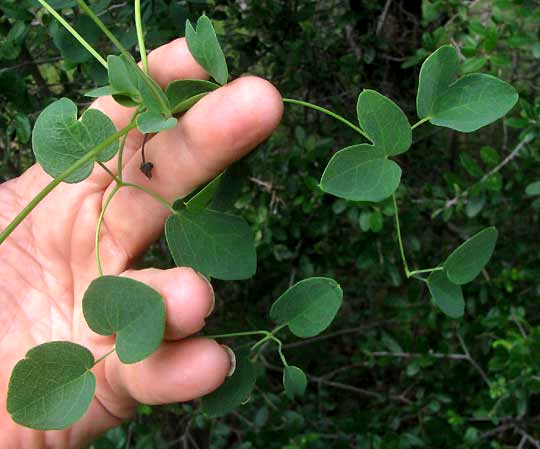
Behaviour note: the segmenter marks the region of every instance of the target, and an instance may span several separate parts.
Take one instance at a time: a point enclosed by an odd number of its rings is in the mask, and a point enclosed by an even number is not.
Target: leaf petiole
[[[140,0],[135,0],[135,20],[137,37],[140,54],[144,72],[149,75],[149,71],[147,57],[144,39],[144,36],[142,24],[141,9],[141,4]]]
[[[263,335],[268,336],[270,332],[266,331],[243,331],[245,332],[228,333],[224,334],[204,335],[205,338],[217,339],[218,338],[225,338],[242,336],[259,335]]]
[[[430,120],[432,118],[429,116],[420,120],[413,125],[411,126],[411,130],[413,130],[424,123]]]
[[[120,186],[123,187],[130,187],[135,188],[144,192],[153,197],[154,199],[162,204],[169,209],[172,214],[177,214],[177,211],[173,207],[173,206],[167,199],[155,192],[141,185],[133,183],[121,181]]]
[[[320,106],[304,101],[286,98],[283,98],[283,102],[286,103],[294,104],[310,108],[316,110],[334,118],[340,121],[348,126],[367,139],[371,140],[364,131],[342,116]]]
[[[402,239],[400,226],[399,215],[396,198],[395,193],[393,193],[392,196],[394,208],[394,213],[399,247],[405,273],[408,279],[411,276],[411,272],[409,270],[405,255]]]
[[[44,8],[48,10],[51,15],[63,26],[64,26],[69,33],[90,53],[94,56],[99,63],[106,69],[109,69],[106,60],[83,38],[62,16],[45,0],[37,0]]]
[[[104,204],[98,219],[95,236],[95,254],[99,275],[103,277],[103,271],[100,258],[99,242],[99,238],[102,225],[105,213],[108,207],[114,196],[121,188],[121,184],[117,182],[114,188],[108,196]]]
[[[114,352],[115,352],[116,348],[117,347],[113,347],[111,350],[99,358],[94,362],[94,366],[95,366],[110,355]]]
[[[418,270],[414,270],[410,272],[408,277],[412,277],[418,274],[425,273],[431,273],[431,272],[444,270],[444,267],[436,267],[434,268],[424,269]]]

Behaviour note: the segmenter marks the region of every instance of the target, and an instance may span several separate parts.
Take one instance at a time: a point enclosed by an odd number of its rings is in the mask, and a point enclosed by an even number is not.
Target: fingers
[[[156,353],[141,362],[130,365],[123,365],[114,354],[107,358],[104,368],[104,374],[107,382],[98,392],[98,398],[105,408],[117,418],[128,418],[137,402],[152,405],[188,401],[205,395],[213,391],[223,383],[231,366],[231,361],[228,351],[222,346],[212,340],[201,338],[195,338],[172,343],[164,343]]]
[[[283,104],[279,92],[267,81],[254,77],[244,77],[213,92],[202,99],[180,119],[178,125],[173,129],[161,132],[148,142],[145,149],[146,159],[154,164],[153,176],[150,181],[139,170],[141,158],[140,151],[134,154],[124,168],[124,180],[143,185],[165,197],[169,202],[186,195],[196,187],[210,179],[269,136],[278,125],[283,111]],[[130,257],[133,257],[159,236],[168,213],[167,209],[143,192],[130,188],[123,188],[112,203],[107,213],[106,221],[109,231]]]
[[[205,323],[205,319],[214,309],[214,294],[213,289],[209,281],[192,269],[183,267],[166,270],[148,269],[136,271],[130,270],[121,275],[143,282],[156,290],[165,298],[167,318],[166,324],[165,339],[176,340],[193,334],[201,330]]]

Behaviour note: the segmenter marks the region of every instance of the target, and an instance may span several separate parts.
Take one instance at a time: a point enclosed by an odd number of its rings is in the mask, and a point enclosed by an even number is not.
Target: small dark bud
[[[149,179],[153,178],[152,177],[152,170],[154,166],[154,164],[150,162],[145,162],[140,164],[140,169],[143,174]]]

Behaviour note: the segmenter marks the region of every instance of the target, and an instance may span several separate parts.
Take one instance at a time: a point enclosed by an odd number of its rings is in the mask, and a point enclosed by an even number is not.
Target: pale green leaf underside
[[[533,196],[540,195],[540,181],[536,181],[532,183],[531,183],[528,185],[527,186],[525,192],[528,196]]]
[[[228,70],[225,58],[211,22],[209,18],[203,15],[197,21],[196,29],[194,29],[190,22],[186,20],[186,25],[185,34],[188,47],[195,60],[221,85],[226,84],[228,77]]]
[[[316,277],[301,281],[291,287],[276,300],[270,309],[270,316],[272,320],[281,325],[286,324],[294,335],[303,338],[315,336],[325,330],[333,320],[342,303],[343,292],[338,284],[333,279]]]
[[[390,196],[399,186],[401,175],[401,168],[393,161],[388,159],[381,148],[365,144],[360,144],[343,149],[336,153],[329,162],[322,176],[320,186],[326,192],[348,200],[379,202]]]
[[[432,112],[430,122],[435,125],[448,127],[463,132],[471,132],[491,123],[505,115],[516,103],[518,99],[518,95],[514,88],[509,84],[492,76],[485,74],[471,74],[461,78],[451,85],[448,90],[437,99]]]
[[[420,71],[418,91],[416,101],[418,117],[422,119],[429,116],[434,109],[435,102],[446,90],[451,83],[455,80],[459,61],[457,52],[453,46],[446,45],[441,47],[431,54],[423,63]]]
[[[173,114],[184,112],[208,93],[220,87],[220,86],[212,82],[203,80],[187,80],[175,80],[168,85],[165,91],[167,97]]]
[[[36,160],[49,175],[56,177],[117,131],[113,123],[105,114],[95,109],[89,109],[77,121],[77,105],[67,98],[62,98],[46,107],[39,116],[35,124],[32,137],[32,144]],[[64,180],[68,182],[73,183],[82,181],[90,175],[95,161],[89,161]],[[95,159],[103,162],[111,159],[117,151],[119,143],[115,142],[103,150]]]
[[[13,370],[10,380],[7,401],[7,409],[14,421],[27,427],[42,430],[53,430],[67,427],[82,417],[88,408],[93,398],[96,384],[94,375],[89,371],[94,366],[94,358],[91,352],[84,347],[70,342],[59,342],[47,343],[37,346],[28,351],[24,359],[18,362]]]
[[[283,372],[283,384],[287,395],[291,400],[296,396],[303,396],[307,387],[307,379],[305,373],[298,367],[288,365],[290,366],[286,366]]]
[[[166,222],[165,231],[168,245],[175,263],[179,266],[188,266],[208,276],[225,280],[233,280],[246,279],[252,276],[256,270],[256,256],[253,232],[245,220],[237,216],[210,210],[195,210],[184,209],[170,216]]]
[[[465,284],[476,278],[492,256],[498,235],[498,233],[495,227],[489,227],[479,232],[462,244],[451,253],[444,264],[444,267],[449,280],[454,283],[460,285]]]
[[[168,129],[174,128],[177,123],[177,119],[173,117],[165,118],[161,113],[153,111],[146,111],[139,115],[136,120],[137,127],[143,134],[150,133],[156,133]]]
[[[135,363],[149,356],[158,348],[162,341],[165,327],[165,306],[163,297],[155,290],[143,283],[127,278],[115,276],[102,276],[93,281],[88,288],[83,298],[83,310],[84,316],[90,328],[95,332],[101,335],[109,335],[116,334],[116,351],[119,358],[123,363]]]
[[[358,96],[357,108],[357,112],[360,125],[370,138],[375,146],[383,151],[386,156],[394,156],[405,152],[410,148],[412,141],[412,135],[410,123],[401,109],[393,101],[373,90],[365,90]]]
[[[223,416],[237,408],[248,400],[256,382],[256,373],[254,365],[247,357],[237,353],[236,358],[236,369],[233,375],[229,378],[227,378],[224,384],[212,393],[202,398],[202,407],[205,414],[212,418]]]
[[[427,284],[434,304],[445,314],[452,318],[458,318],[463,316],[465,304],[461,287],[449,281],[444,271],[440,270],[431,273],[427,280]]]

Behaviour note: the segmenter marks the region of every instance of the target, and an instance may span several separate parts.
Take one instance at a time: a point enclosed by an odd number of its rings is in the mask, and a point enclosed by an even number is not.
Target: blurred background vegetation
[[[415,131],[413,149],[398,158],[405,175],[398,196],[406,247],[413,266],[431,266],[444,259],[451,249],[483,227],[495,224],[500,235],[495,255],[481,277],[465,287],[466,311],[464,319],[451,320],[432,306],[424,284],[404,279],[395,235],[391,203],[353,203],[322,194],[316,184],[329,157],[357,137],[348,128],[312,111],[288,105],[279,131],[235,169],[244,175],[231,187],[237,194],[233,207],[249,220],[256,233],[259,259],[257,275],[248,282],[216,282],[217,307],[207,326],[210,333],[269,327],[268,305],[292,283],[312,275],[333,276],[345,292],[345,303],[330,330],[318,337],[284,345],[289,361],[310,373],[308,391],[302,400],[290,401],[282,392],[280,370],[272,352],[263,357],[265,369],[258,372],[258,386],[248,403],[227,418],[211,421],[200,414],[198,402],[158,407],[140,406],[137,417],[92,444],[92,449],[215,448],[253,449],[342,448],[374,449],[441,448],[540,448],[540,232],[540,185],[540,145],[536,139],[540,123],[540,3],[535,0],[180,0],[142,0],[149,49],[182,35],[186,18],[194,19],[205,12],[213,19],[225,49],[232,75],[255,74],[271,80],[286,97],[309,100],[354,120],[357,94],[364,88],[374,89],[395,100],[415,123],[415,95],[420,64],[429,53],[448,42],[459,49],[463,72],[489,72],[515,85],[522,99],[507,118],[470,135],[424,125]],[[17,176],[34,162],[30,142],[32,124],[45,105],[62,96],[71,97],[82,107],[89,105],[85,91],[106,83],[106,72],[33,0],[0,0],[0,180]],[[91,6],[135,54],[136,39],[131,1],[97,0]],[[68,0],[51,1],[103,54],[113,51],[94,25]],[[158,241],[137,263],[141,266],[172,266],[164,245]]]

